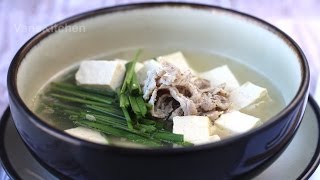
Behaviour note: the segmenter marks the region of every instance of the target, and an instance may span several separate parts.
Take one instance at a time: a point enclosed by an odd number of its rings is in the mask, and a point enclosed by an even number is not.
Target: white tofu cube
[[[217,135],[212,135],[211,137],[210,135],[208,139],[194,140],[192,142],[194,144],[199,145],[203,144],[216,142],[221,140],[221,138]],[[192,141],[188,141],[190,142]]]
[[[240,86],[238,81],[235,76],[231,71],[227,65],[223,65],[223,66],[218,67],[205,72],[200,73],[199,76],[210,81],[211,86],[216,87],[214,86],[218,86],[224,83],[225,83],[226,87],[227,88],[225,89],[230,91]]]
[[[173,118],[173,133],[180,134],[184,135],[184,141],[187,141],[191,143],[198,144],[206,143],[210,142],[211,134],[210,135],[212,124],[209,118],[205,116],[176,116],[174,117]]]
[[[263,88],[254,84],[250,82],[247,82],[240,87],[234,90],[230,93],[230,95],[229,99],[232,104],[232,109],[237,110],[242,110],[246,108],[252,108],[250,109],[256,108],[259,104],[263,103],[262,100],[266,101],[270,99],[268,95],[268,92],[266,88]]]
[[[233,111],[228,113],[224,114],[214,122],[214,126],[211,130],[211,134],[212,133],[216,134],[223,138],[226,137],[246,132],[260,125],[261,123],[260,119],[240,112],[238,111]]]
[[[98,132],[88,128],[82,127],[75,127],[77,128],[73,128],[65,130],[65,132],[71,135],[79,138],[85,140],[101,144],[108,144],[108,142],[106,138]]]
[[[186,59],[182,53],[182,52],[179,51],[174,53],[162,56],[160,56],[156,59],[159,61],[164,61],[172,64],[178,68],[183,71],[189,70],[193,73],[194,73],[193,69],[190,67]]]
[[[155,60],[153,59],[149,60],[148,60],[144,62],[143,61],[142,67],[137,73],[138,79],[140,84],[144,84],[144,82],[147,78],[147,74],[149,70],[150,71],[156,70],[161,68],[161,64]]]
[[[119,87],[121,86],[125,73],[125,68],[122,62],[118,61],[107,61],[87,60],[89,61],[85,61],[81,62],[80,66],[77,72],[75,77],[78,84],[81,85],[95,86],[95,87],[108,89],[115,90]]]
[[[222,139],[217,135],[213,135],[209,137],[211,143],[212,142],[220,141]]]
[[[140,62],[136,62],[135,71],[136,73],[142,69],[144,65]],[[125,64],[129,62],[128,60],[120,59],[115,59],[115,61],[117,61],[123,64],[123,65],[125,68]]]
[[[138,73],[144,66],[141,62],[137,62],[135,68],[135,72]]]

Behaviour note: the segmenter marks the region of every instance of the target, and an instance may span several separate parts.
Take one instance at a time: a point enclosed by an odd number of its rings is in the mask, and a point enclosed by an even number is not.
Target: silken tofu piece
[[[142,69],[144,65],[140,62],[136,62],[135,69],[135,71],[136,73]],[[115,61],[121,62],[125,68],[125,64],[129,62],[128,60],[120,59],[115,59]]]
[[[193,69],[190,67],[186,59],[182,53],[182,52],[179,51],[174,53],[162,56],[157,57],[157,60],[160,61],[164,61],[172,64],[178,68],[183,71],[189,70],[193,73],[194,73]]]
[[[75,127],[77,128],[73,128],[65,130],[65,132],[71,135],[79,138],[85,140],[101,144],[108,144],[108,142],[106,138],[98,132],[88,128],[82,127]]]
[[[200,144],[207,143],[211,141],[211,130],[212,124],[209,118],[205,116],[176,116],[174,117],[173,118],[173,133],[180,134],[184,135],[184,141],[186,141],[195,144]]]
[[[199,76],[210,81],[211,86],[215,87],[225,83],[226,87],[226,90],[230,91],[239,87],[240,86],[238,81],[232,72],[227,65],[222,65],[224,66],[217,67],[208,71],[200,73]]]
[[[192,143],[198,145],[209,143],[220,141],[222,139],[217,135],[212,135],[207,138],[209,139],[194,140],[193,139]],[[187,142],[192,142],[190,141],[189,141]]]
[[[89,61],[85,61],[81,62],[80,66],[76,74],[76,80],[79,85],[93,86],[97,88],[109,89],[114,90],[121,86],[125,73],[125,68],[123,63],[119,61],[115,61],[87,60]]]
[[[213,135],[209,137],[210,141],[210,142],[214,142],[222,140],[221,139],[218,135],[214,134],[216,135]]]
[[[238,111],[234,111],[224,114],[222,114],[221,117],[216,120],[212,129],[211,128],[211,133],[216,134],[223,138],[242,133],[246,132],[262,124],[259,118],[242,113]]]
[[[135,72],[137,73],[144,67],[143,63],[139,62],[137,62],[135,68]]]
[[[159,69],[161,68],[161,64],[157,61],[153,59],[149,60],[148,60],[144,62],[143,62],[142,66],[143,66],[137,73],[138,78],[139,82],[139,83],[143,85],[145,80],[147,79],[147,74],[149,71],[153,71],[154,70]]]
[[[272,99],[268,96],[268,92],[267,89],[256,85],[250,82],[247,82],[240,87],[234,90],[230,93],[230,95],[229,99],[232,104],[230,109],[237,110],[241,110],[252,109],[256,108],[261,104]]]

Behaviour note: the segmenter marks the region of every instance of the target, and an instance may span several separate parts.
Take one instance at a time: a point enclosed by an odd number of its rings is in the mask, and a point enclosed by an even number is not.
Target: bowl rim
[[[149,155],[170,154],[201,151],[229,145],[236,141],[244,140],[246,137],[253,136],[260,131],[277,123],[278,120],[288,115],[294,108],[298,106],[303,99],[308,96],[310,76],[308,63],[305,56],[300,48],[294,40],[282,31],[273,25],[263,20],[248,14],[234,10],[216,6],[193,3],[171,2],[153,2],[151,3],[137,3],[120,5],[96,9],[75,15],[55,23],[42,30],[27,41],[18,51],[14,57],[9,67],[7,81],[9,97],[11,102],[22,110],[23,113],[29,117],[30,122],[40,129],[53,136],[64,141],[77,145],[81,145],[96,149],[124,152],[128,153]],[[126,11],[144,9],[159,8],[162,7],[172,7],[187,8],[208,11],[213,11],[221,13],[226,13],[248,21],[266,29],[280,38],[295,52],[299,60],[302,81],[300,83],[298,91],[290,102],[280,112],[273,116],[265,123],[261,126],[247,132],[216,142],[188,147],[178,148],[160,147],[162,148],[131,148],[116,146],[104,145],[91,142],[72,136],[48,124],[32,112],[23,101],[18,92],[17,85],[17,75],[19,67],[21,63],[30,50],[44,39],[55,32],[55,31],[64,27],[80,21],[92,18],[96,16],[109,14]]]

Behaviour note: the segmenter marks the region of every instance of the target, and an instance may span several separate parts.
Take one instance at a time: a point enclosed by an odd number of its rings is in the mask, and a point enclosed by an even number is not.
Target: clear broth
[[[249,112],[244,112],[259,118],[264,122],[266,121],[279,112],[285,105],[284,100],[279,90],[273,85],[271,81],[258,72],[249,67],[229,58],[215,54],[211,54],[202,52],[182,51],[188,61],[189,65],[195,70],[199,72],[203,72],[222,65],[228,65],[237,78],[240,84],[242,84],[248,81],[260,86],[268,89],[269,96],[271,97],[272,101],[266,105],[263,111]],[[44,85],[38,92],[33,105],[33,109],[39,117],[49,124],[61,130],[64,130],[75,127],[73,123],[69,119],[62,115],[60,116],[53,116],[52,110],[50,109],[41,108],[42,102],[41,98],[48,89],[49,83],[54,81],[75,83],[74,75],[78,67],[78,63],[73,65],[62,70],[58,73],[46,83]],[[127,50],[129,51],[124,51],[106,55],[100,55],[90,59],[99,59],[103,60],[122,59],[130,60],[135,54],[136,50]],[[140,59],[147,60],[162,55],[169,54],[177,50],[170,50],[148,49],[143,51]],[[120,138],[108,138],[110,144],[131,147],[139,147],[141,146],[126,141]]]

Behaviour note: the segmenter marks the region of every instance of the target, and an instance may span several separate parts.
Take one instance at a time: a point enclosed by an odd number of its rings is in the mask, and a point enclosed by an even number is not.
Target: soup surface
[[[224,65],[228,66],[239,82],[239,84],[243,84],[248,81],[259,86],[267,89],[271,101],[269,101],[261,108],[242,110],[243,113],[259,118],[262,123],[266,121],[281,110],[285,105],[281,94],[269,80],[258,72],[251,68],[234,60],[232,60],[226,57],[215,54],[210,54],[201,52],[183,51],[183,54],[186,58],[188,63],[193,70],[197,72],[203,72]],[[73,64],[75,65],[63,69],[48,81],[39,91],[34,101],[33,108],[37,115],[44,121],[56,128],[63,130],[77,127],[69,114],[59,111],[53,107],[47,105],[56,103],[56,100],[45,95],[53,90],[49,83],[56,82],[60,82],[75,85],[77,85],[75,74],[79,68],[79,64]],[[131,50],[129,51],[119,52],[111,54],[97,56],[92,58],[96,60],[109,60],[120,59],[131,60],[137,50]],[[147,147],[143,145],[129,141],[125,138],[112,136],[104,133],[103,136],[107,139],[108,144],[129,147]],[[145,49],[139,57],[139,62],[170,53],[175,52],[174,50]],[[82,109],[82,107],[71,101],[69,105],[75,106]],[[172,129],[172,122],[166,125],[170,129]],[[86,114],[87,120],[91,118],[90,113]],[[92,117],[93,122],[96,117]],[[120,106],[118,110],[121,110]],[[168,145],[173,146],[170,143]]]

